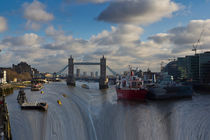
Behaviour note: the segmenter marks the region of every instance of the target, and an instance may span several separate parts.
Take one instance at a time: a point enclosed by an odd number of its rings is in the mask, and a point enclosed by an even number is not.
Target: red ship
[[[143,82],[143,80],[139,77],[134,75],[134,73],[130,68],[130,72],[126,75],[120,76],[117,82],[116,89],[118,99],[136,100],[145,100],[146,96],[148,92],[148,90],[144,87]]]

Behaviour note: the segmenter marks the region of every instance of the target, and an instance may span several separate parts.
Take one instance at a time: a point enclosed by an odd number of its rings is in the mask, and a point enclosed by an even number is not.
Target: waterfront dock
[[[20,104],[22,110],[23,109],[35,109],[47,111],[48,108],[48,104],[45,102],[27,102],[26,95],[23,89],[20,89],[17,99],[19,104]]]
[[[5,96],[6,96],[10,94],[14,92],[13,91],[14,87],[10,84],[4,84],[0,85],[0,139],[3,140],[12,140],[11,129],[10,124],[9,115],[7,107],[7,104],[5,100]]]
[[[7,84],[0,84],[0,95],[5,95],[6,96],[12,93],[13,93],[14,88],[15,89],[24,88],[31,88],[31,82],[29,81],[25,81],[23,82],[19,82]]]
[[[27,102],[22,104],[21,103],[21,108],[24,109],[36,109],[40,110],[47,111],[48,107],[48,104],[43,102],[41,103],[33,102],[35,103],[31,102],[32,103]]]
[[[11,129],[10,124],[9,115],[6,102],[5,101],[5,96],[3,95],[1,96],[0,97],[0,139],[3,140],[12,140]]]
[[[4,85],[0,85],[0,96],[1,96],[5,95],[6,96],[12,93],[13,93],[14,87],[13,85],[9,84],[2,84]]]

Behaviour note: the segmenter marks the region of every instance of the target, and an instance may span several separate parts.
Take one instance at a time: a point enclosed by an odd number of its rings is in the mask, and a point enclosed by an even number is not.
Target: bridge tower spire
[[[74,72],[74,61],[73,63],[74,60],[72,56],[72,54],[68,60],[68,74],[67,81],[67,85],[74,86],[75,86]]]
[[[100,60],[100,74],[99,85],[99,89],[104,89],[108,88],[108,83],[106,75],[106,58],[104,56],[103,54],[103,56]]]

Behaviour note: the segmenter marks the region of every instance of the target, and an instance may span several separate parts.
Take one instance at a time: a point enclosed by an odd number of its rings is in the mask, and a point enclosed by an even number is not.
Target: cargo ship
[[[82,84],[81,86],[82,88],[89,89],[89,86],[86,84]]]
[[[130,67],[130,70],[126,75],[120,76],[119,77],[117,80],[116,89],[116,91],[118,99],[133,100],[145,100],[146,96],[148,92],[148,90],[144,87],[142,79],[136,75],[134,75],[134,73],[132,69]]]

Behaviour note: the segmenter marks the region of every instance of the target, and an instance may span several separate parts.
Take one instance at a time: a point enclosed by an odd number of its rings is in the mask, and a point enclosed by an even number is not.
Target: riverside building
[[[169,75],[171,75],[175,77],[177,77],[177,79],[187,79],[193,81],[198,81],[204,83],[210,83],[210,52],[206,52],[198,54],[182,57],[178,57],[176,61],[169,62],[164,68],[164,71],[169,73]]]

